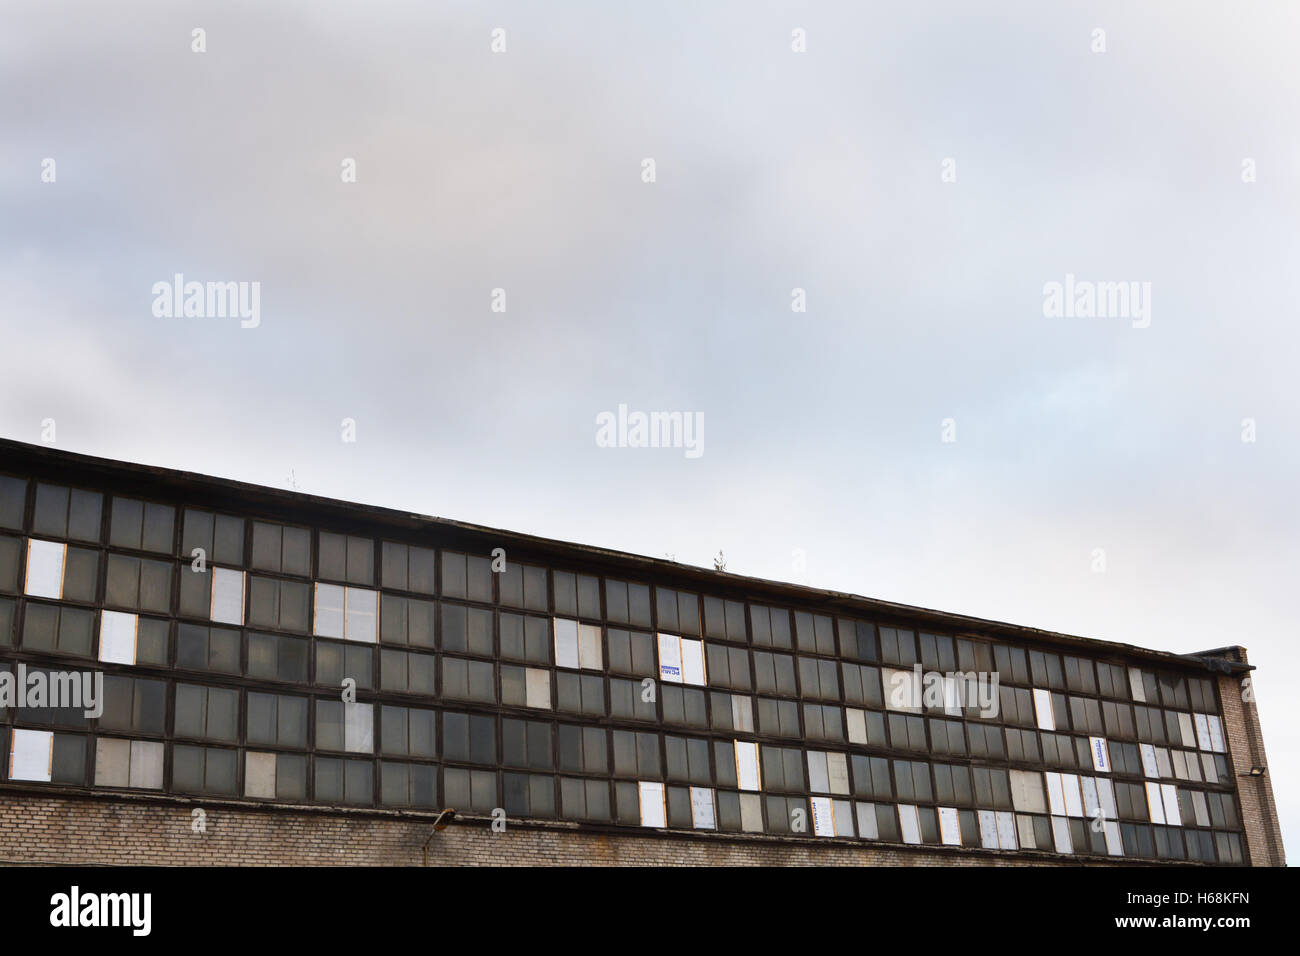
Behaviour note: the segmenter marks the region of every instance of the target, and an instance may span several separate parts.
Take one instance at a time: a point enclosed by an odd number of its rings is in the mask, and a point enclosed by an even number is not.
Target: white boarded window
[[[898,811],[903,840],[906,844],[919,844],[921,840],[917,807],[915,805],[899,804]]]
[[[1080,777],[1075,774],[1063,773],[1060,778],[1064,796],[1066,816],[1079,817],[1084,816],[1083,807],[1080,790]]]
[[[1043,774],[1038,772],[1011,770],[1009,776],[1013,806],[1017,811],[1031,813],[1043,813],[1047,811],[1047,805],[1044,797]]]
[[[343,586],[320,583],[315,585],[314,633],[319,636],[342,638],[344,634],[344,622],[345,590]]]
[[[1108,855],[1115,856],[1123,856],[1122,842],[1118,822],[1109,821],[1104,824],[1104,836]]]
[[[556,666],[575,669],[579,668],[578,634],[577,621],[568,619],[556,618],[554,632]]]
[[[603,666],[601,635],[601,629],[598,625],[578,624],[579,666],[583,669],[602,670]]]
[[[662,828],[666,826],[666,814],[664,784],[655,782],[638,781],[641,825],[645,827]]]
[[[1146,703],[1145,689],[1142,674],[1140,670],[1136,668],[1129,668],[1128,673],[1131,693],[1134,700],[1142,703]]]
[[[845,800],[832,800],[832,809],[836,835],[840,837],[851,837],[855,836],[854,825],[854,808],[852,802]]]
[[[35,539],[29,539],[25,593],[31,596],[58,599],[62,598],[62,588],[67,545]]]
[[[714,793],[711,788],[691,787],[690,792],[693,829],[716,830],[716,821],[714,799]]]
[[[981,845],[985,848],[1000,848],[996,816],[995,812],[991,810],[978,810],[978,819],[981,841]]]
[[[138,618],[136,614],[105,610],[101,614],[99,658],[101,662],[132,665],[136,664]]]
[[[245,778],[245,796],[252,797],[274,799],[276,795],[276,757],[275,753],[254,752],[250,751],[246,753]]]
[[[731,702],[733,729],[738,732],[754,733],[752,701],[750,697],[739,695],[731,695]]]
[[[344,702],[344,750],[351,752],[373,752],[373,705],[369,703],[351,702]]]
[[[314,633],[318,636],[331,637],[366,643],[376,643],[378,631],[378,592],[368,589],[348,587],[317,582],[315,586],[315,600]],[[215,582],[214,578],[214,611],[215,607]]]
[[[704,658],[704,647],[702,641],[683,638],[676,635],[660,632],[657,637],[660,667],[660,679],[667,682],[704,686],[707,682]]]
[[[1214,715],[1207,715],[1207,722],[1212,752],[1221,753],[1226,751],[1223,733],[1222,723],[1219,717]]]
[[[144,789],[161,789],[163,780],[163,760],[164,746],[161,742],[107,738],[100,737],[96,740],[95,782],[96,786]]]
[[[814,835],[821,837],[832,837],[836,836],[835,829],[832,802],[829,797],[819,796],[812,796],[811,801]]]
[[[875,805],[870,803],[856,803],[856,809],[858,832],[860,838],[874,840],[879,839],[878,822]]]
[[[525,672],[525,706],[532,708],[551,709],[551,688],[549,671],[536,668],[528,668]]]
[[[865,711],[853,708],[846,708],[846,724],[849,743],[868,744],[865,715]]]
[[[1140,757],[1145,777],[1158,777],[1159,773],[1156,759],[1154,745],[1143,743],[1139,745]]]
[[[807,755],[807,759],[810,790],[815,793],[829,793],[829,777],[827,769],[827,755],[822,752],[815,752],[809,751]]]
[[[739,797],[740,803],[742,830],[746,832],[763,832],[762,801],[761,795],[756,793],[741,793]]]
[[[1160,784],[1148,782],[1145,785],[1150,821],[1157,824],[1162,824],[1166,822],[1165,818],[1163,800]]]
[[[1065,854],[1072,853],[1073,849],[1068,820],[1062,817],[1053,816],[1051,820],[1053,838],[1056,852]]]
[[[214,622],[238,625],[244,624],[244,572],[222,568],[213,568],[212,589],[210,616]]]
[[[735,748],[738,785],[741,790],[756,791],[761,790],[761,779],[758,748],[758,743],[734,741]]]
[[[938,810],[941,838],[941,842],[946,845],[962,845],[959,817],[957,808],[941,807]]]
[[[1203,714],[1195,714],[1194,717],[1197,742],[1199,749],[1207,751],[1211,750],[1211,743],[1207,715]]]
[[[1096,772],[1111,772],[1111,767],[1109,758],[1107,741],[1104,737],[1090,737],[1093,767]]]
[[[1050,813],[1054,816],[1063,816],[1065,812],[1065,803],[1062,782],[1060,773],[1052,772],[1046,772],[1044,776],[1046,781],[1046,788]]]
[[[1161,791],[1167,825],[1178,826],[1182,824],[1177,795],[1177,788],[1171,784],[1161,784]]]
[[[1004,849],[1018,849],[1016,830],[1013,813],[1006,811],[1000,811],[996,813],[997,829],[1000,847]]]
[[[14,729],[12,733],[12,737],[9,767],[9,779],[50,782],[52,774],[52,765],[53,733],[49,731]]]
[[[1038,729],[1052,731],[1056,729],[1055,721],[1052,707],[1050,691],[1036,688],[1032,691]]]
[[[827,764],[830,792],[837,795],[848,795],[850,791],[848,772],[848,762],[847,755],[840,753],[828,753],[827,758]]]

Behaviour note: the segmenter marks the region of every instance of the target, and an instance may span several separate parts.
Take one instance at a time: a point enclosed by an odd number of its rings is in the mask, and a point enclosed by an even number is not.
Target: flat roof
[[[183,501],[196,506],[247,512],[285,520],[319,524],[322,517],[336,530],[357,532],[379,526],[407,541],[415,541],[422,531],[438,530],[443,545],[512,547],[517,557],[560,564],[562,570],[589,568],[595,562],[603,570],[633,577],[653,576],[654,582],[706,590],[715,596],[768,600],[825,612],[931,627],[954,634],[1035,643],[1061,650],[1148,661],[1154,665],[1222,673],[1239,673],[1253,669],[1238,645],[1189,655],[1078,636],[888,601],[845,592],[731,573],[657,558],[431,516],[177,470],[84,455],[41,445],[0,438],[0,469],[26,469],[32,477],[69,483],[98,483],[104,490]]]

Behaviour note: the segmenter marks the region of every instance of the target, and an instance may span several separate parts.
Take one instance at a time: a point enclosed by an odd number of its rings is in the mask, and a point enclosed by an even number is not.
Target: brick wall
[[[11,791],[0,793],[0,864],[131,865],[422,865],[422,846],[432,830],[429,818],[378,816],[373,813],[252,807],[172,800],[151,802],[127,798],[75,797]],[[484,821],[455,822],[429,842],[428,865],[757,865],[792,866],[987,865],[1071,865],[1044,854],[866,845],[859,843],[708,835],[676,836],[581,832],[561,826],[511,823],[505,832],[494,833]],[[192,809],[205,808],[206,833],[192,832]]]
[[[1218,680],[1225,736],[1240,801],[1249,861],[1256,866],[1285,866],[1285,856],[1278,817],[1269,775],[1253,777],[1248,774],[1252,767],[1268,767],[1257,709],[1253,701],[1244,701],[1241,678],[1225,674]],[[1245,648],[1232,648],[1231,657],[1247,663]]]

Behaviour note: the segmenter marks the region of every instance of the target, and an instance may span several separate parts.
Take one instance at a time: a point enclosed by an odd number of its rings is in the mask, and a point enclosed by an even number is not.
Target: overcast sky
[[[1294,599],[1300,564],[1297,514],[1300,164],[1298,9],[1272,2],[1109,4],[611,3],[0,2],[0,434],[36,443],[51,418],[57,447],[421,512],[704,565],[722,548],[729,570],[1182,653],[1241,643],[1250,651],[1285,838],[1300,854],[1300,782]],[[704,451],[597,447],[596,416],[619,408],[701,414]],[[155,317],[153,284],[186,280],[260,282],[260,320]],[[1078,281],[1150,283],[1149,319],[1044,316],[1044,285]],[[793,289],[806,290],[807,312],[792,311]],[[493,289],[505,289],[506,312],[491,310]]]

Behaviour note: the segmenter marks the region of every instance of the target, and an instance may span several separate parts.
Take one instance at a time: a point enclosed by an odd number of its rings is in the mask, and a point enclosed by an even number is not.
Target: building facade
[[[240,483],[0,441],[0,859],[13,863],[777,864],[1283,864],[1284,857],[1244,649],[1181,655],[1085,639]],[[431,821],[448,806],[457,816],[439,832]]]

